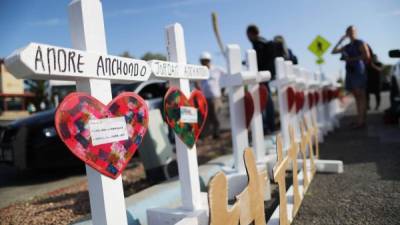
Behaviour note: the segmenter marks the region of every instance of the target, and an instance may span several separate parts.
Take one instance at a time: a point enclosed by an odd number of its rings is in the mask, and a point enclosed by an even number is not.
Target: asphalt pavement
[[[356,119],[354,106],[350,108],[341,122],[342,126],[327,136],[324,143],[320,147],[321,159],[335,159],[344,161],[344,174],[317,174],[313,180],[299,211],[293,223],[295,225],[309,225],[313,224],[320,225],[373,225],[391,225],[400,224],[400,125],[384,125],[383,120],[383,110],[388,107],[388,94],[384,92],[381,110],[368,112],[368,126],[363,129],[350,129],[349,124]]]

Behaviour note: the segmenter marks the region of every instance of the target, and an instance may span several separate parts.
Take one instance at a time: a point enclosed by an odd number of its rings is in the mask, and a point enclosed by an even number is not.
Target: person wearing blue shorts
[[[341,38],[332,51],[332,54],[342,54],[342,58],[346,63],[346,74],[345,85],[345,89],[352,93],[355,99],[357,110],[358,115],[357,120],[355,127],[364,127],[366,124],[366,93],[367,77],[365,65],[370,62],[370,56],[367,44],[361,40],[357,38],[357,34],[356,30],[354,26],[349,26],[346,30],[346,34]],[[346,45],[342,47],[342,43],[347,37],[351,41]]]

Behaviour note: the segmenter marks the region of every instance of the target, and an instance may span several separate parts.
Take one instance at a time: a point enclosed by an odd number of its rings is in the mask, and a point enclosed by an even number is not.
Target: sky
[[[344,66],[339,60],[339,56],[329,54],[332,47],[344,33],[345,28],[350,24],[356,26],[361,39],[369,43],[383,63],[392,64],[397,61],[388,57],[388,51],[400,47],[400,0],[336,0],[332,1],[322,0],[254,0],[250,1],[226,0],[103,0],[103,8],[108,54],[119,55],[126,50],[138,58],[148,51],[166,54],[164,30],[167,25],[177,22],[183,24],[188,62],[197,64],[200,53],[207,50],[212,54],[214,63],[225,67],[225,61],[218,47],[212,28],[211,13],[215,11],[218,15],[220,31],[224,44],[239,44],[243,52],[251,47],[245,33],[247,25],[252,24],[258,25],[264,38],[270,39],[279,34],[284,36],[288,45],[297,56],[301,66],[310,70],[319,70],[315,63],[316,57],[307,49],[312,40],[319,34],[333,44],[324,57],[326,63],[321,68],[329,76],[337,76],[343,70]],[[0,0],[0,57],[6,57],[16,49],[24,46],[31,42],[35,42],[63,47],[71,47],[71,40],[69,30],[67,8],[70,0]]]

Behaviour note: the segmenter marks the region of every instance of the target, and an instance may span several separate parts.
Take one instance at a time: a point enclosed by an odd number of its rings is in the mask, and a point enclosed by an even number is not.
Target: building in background
[[[9,72],[7,70],[4,65],[4,60],[0,58],[0,120],[2,121],[7,120],[5,121],[17,119],[23,117],[30,115],[27,110],[27,105],[30,99],[34,97],[34,93],[24,92],[24,79],[17,79]]]

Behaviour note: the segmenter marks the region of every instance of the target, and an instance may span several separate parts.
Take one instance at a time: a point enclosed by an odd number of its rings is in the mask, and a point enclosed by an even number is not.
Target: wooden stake
[[[222,172],[218,172],[212,179],[209,184],[209,190],[208,194],[210,215],[210,225],[222,225],[220,224],[229,225],[237,225],[239,221],[240,213],[240,209],[239,207],[240,201],[237,201],[229,210],[228,205],[228,197],[227,193],[228,189],[227,184],[227,178]]]
[[[236,197],[239,202],[240,200],[240,224],[246,225],[251,224],[254,220],[254,225],[265,225],[266,223],[265,219],[264,202],[265,180],[266,171],[260,174],[257,169],[256,162],[253,151],[248,147],[244,152],[244,161],[248,178],[248,186]]]
[[[280,225],[288,225],[289,223],[287,211],[286,185],[285,179],[287,166],[289,161],[287,155],[284,159],[283,157],[283,153],[282,138],[280,134],[278,134],[276,138],[277,148],[277,156],[278,160],[276,166],[275,164],[274,173],[274,180],[278,183],[279,191],[279,217]]]
[[[289,126],[289,130],[291,143],[289,150],[288,155],[289,158],[292,163],[293,186],[293,206],[294,204],[293,211],[293,219],[296,214],[300,206],[301,200],[300,194],[299,191],[298,177],[297,158],[298,146],[295,140],[294,130],[293,127]]]

